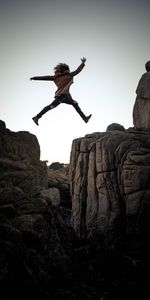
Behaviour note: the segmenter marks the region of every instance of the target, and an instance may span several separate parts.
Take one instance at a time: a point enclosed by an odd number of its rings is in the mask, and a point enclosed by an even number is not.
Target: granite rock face
[[[69,268],[68,270],[69,260],[67,253],[70,246],[70,229],[66,228],[61,220],[62,216],[47,199],[46,191],[48,191],[48,176],[47,167],[45,162],[40,161],[40,149],[38,141],[36,137],[28,132],[13,132],[7,129],[4,122],[0,120],[0,299],[26,299],[32,297],[40,299],[48,299],[50,294],[54,299],[56,294],[61,290],[61,284],[65,286],[65,282],[68,280]],[[53,198],[56,198],[56,191],[53,191]]]
[[[16,187],[22,190],[26,194],[33,194],[43,188],[47,188],[48,182],[46,171],[46,164],[40,160],[40,149],[39,144],[36,137],[28,132],[23,131],[17,132],[13,132],[8,129],[6,129],[4,121],[0,121],[0,168],[1,172],[0,179],[0,188],[4,189],[6,187]]]
[[[140,131],[132,129],[124,130],[118,126],[117,128],[122,130],[116,130],[116,126],[109,126],[107,132],[101,133],[96,133],[74,140],[72,146],[70,161],[71,190],[72,200],[72,224],[78,236],[82,237],[109,236],[112,240],[116,237],[129,235],[140,234],[146,231],[150,223],[149,219],[150,207],[150,131]]]
[[[149,200],[148,196],[149,184],[145,181],[149,174],[149,136],[146,132],[142,133],[133,131],[125,132],[122,127],[115,124],[109,126],[106,133],[96,133],[74,141],[71,158],[71,187],[73,202],[73,209],[72,218],[74,228],[78,235],[75,234],[70,221],[71,209],[68,177],[56,174],[48,173],[44,162],[40,162],[40,149],[36,137],[29,133],[25,132],[14,133],[7,129],[5,123],[1,121],[0,126],[0,296],[1,300],[20,299],[25,300],[30,298],[44,300],[66,299],[70,300],[93,299],[133,299],[138,297],[140,292],[143,300],[143,286],[146,291],[147,279],[147,272],[143,271],[145,265],[149,268],[147,261],[143,265],[143,257],[136,245],[134,239],[132,243],[134,247],[122,247],[120,252],[117,247],[112,249],[101,243],[101,239],[84,240],[77,237],[93,236],[110,231],[114,234],[119,231],[124,232],[127,228],[133,231],[139,228],[139,221],[137,216],[144,216],[145,226],[149,217]],[[125,176],[124,171],[132,169],[136,171],[137,176]],[[135,189],[137,193],[137,199],[129,196],[135,195]],[[149,249],[146,244],[147,253],[149,258]],[[130,215],[136,217],[130,219]]]
[[[54,190],[56,193],[56,198],[52,197],[51,196],[53,204],[55,201],[55,205],[57,205],[65,207],[70,209],[71,208],[71,204],[70,187],[70,183],[69,176],[68,174],[64,174],[63,172],[55,170],[48,170],[48,191],[50,191],[50,195]],[[56,190],[57,188],[57,192]],[[56,199],[57,197],[57,201]]]
[[[135,102],[133,108],[133,124],[136,129],[150,129],[150,71],[146,66],[146,71],[141,77],[138,83],[136,90],[136,97]]]
[[[2,120],[0,123],[0,212],[4,213],[8,216],[13,216],[23,214],[24,212],[27,213],[38,212],[45,208],[46,204],[45,200],[40,197],[41,191],[48,187],[47,167],[45,162],[40,161],[40,149],[38,141],[36,137],[28,132],[13,132],[6,128],[5,124]]]

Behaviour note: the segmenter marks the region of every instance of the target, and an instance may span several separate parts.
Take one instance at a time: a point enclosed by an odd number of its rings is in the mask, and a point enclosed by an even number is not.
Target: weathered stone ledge
[[[150,225],[149,219],[147,216],[147,211],[150,211],[150,148],[150,139],[149,130],[142,131],[131,128],[124,130],[111,130],[113,126],[105,133],[99,133],[88,135],[73,141],[71,152],[70,161],[71,192],[72,200],[72,224],[79,237],[89,237],[105,235],[110,233],[112,237],[119,235],[121,236],[143,232],[145,227]]]

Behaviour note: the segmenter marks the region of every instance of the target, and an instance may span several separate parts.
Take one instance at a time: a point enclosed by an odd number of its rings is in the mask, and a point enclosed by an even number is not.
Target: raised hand
[[[86,58],[84,57],[82,58],[81,59],[82,63],[85,63],[86,62]]]

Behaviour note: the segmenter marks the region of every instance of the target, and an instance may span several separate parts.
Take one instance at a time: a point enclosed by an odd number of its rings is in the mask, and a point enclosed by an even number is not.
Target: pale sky
[[[56,161],[69,163],[71,146],[73,139],[95,132],[104,132],[110,123],[119,123],[126,128],[133,126],[132,117],[132,112],[135,99],[135,92],[138,81],[145,70],[144,66],[146,61],[150,59],[150,1],[146,0],[139,1],[95,0],[70,0],[38,1],[6,0],[0,3],[0,33],[1,49],[0,62],[1,70],[0,75],[1,91],[0,104],[0,119],[5,121],[7,127],[13,131],[28,131],[37,136],[41,150],[41,160],[48,160],[49,164]],[[35,125],[31,118],[53,101],[56,88],[54,82],[40,81],[30,81],[30,77],[40,75],[53,75],[53,67],[60,62],[67,63],[72,71],[78,67],[83,56],[87,58],[86,66],[80,74],[75,77],[70,91],[73,99],[77,101],[86,115],[93,113],[89,123],[85,124],[72,106],[62,104],[45,114],[39,121],[39,126]]]

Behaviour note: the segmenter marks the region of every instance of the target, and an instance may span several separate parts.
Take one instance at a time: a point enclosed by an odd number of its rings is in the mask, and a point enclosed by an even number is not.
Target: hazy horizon
[[[90,133],[101,131],[105,131],[108,125],[115,122],[120,124],[127,128],[133,126],[132,119],[132,111],[135,100],[135,90],[141,75],[145,72],[144,63],[150,59],[150,40],[149,35],[150,21],[149,17],[150,3],[146,1],[103,1],[99,0],[87,1],[56,0],[52,1],[26,1],[18,0],[11,1],[7,0],[0,4],[1,64],[1,113],[0,117],[6,124],[7,128],[13,131],[28,131],[37,136],[41,150],[41,160],[48,160],[49,164],[56,161],[67,163],[69,162],[72,140]],[[83,70],[75,79],[70,91],[72,96],[79,104],[85,115],[92,113],[92,117],[87,125],[71,106],[63,104],[45,114],[40,120],[39,127],[35,125],[31,118],[53,101],[56,88],[53,82],[35,81],[30,81],[30,77],[38,75],[53,75],[53,67],[60,62],[66,62],[72,71],[80,64],[80,60],[83,56],[87,58],[86,66]]]

